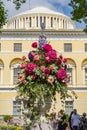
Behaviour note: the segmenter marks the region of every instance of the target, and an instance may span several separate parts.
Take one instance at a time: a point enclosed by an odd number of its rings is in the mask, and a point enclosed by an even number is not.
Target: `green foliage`
[[[2,126],[1,125],[0,130],[17,130],[17,126],[11,125],[7,125],[6,126]]]
[[[4,121],[6,122],[11,118],[9,117],[11,116],[7,115],[5,116],[4,117]]]
[[[11,1],[15,4],[15,8],[18,9],[19,9],[22,4],[26,2],[26,0],[9,0],[7,1]]]
[[[3,25],[5,25],[7,18],[7,14],[5,10],[3,2],[0,0],[0,27],[1,29]]]
[[[21,127],[17,127],[17,129],[15,130],[23,130],[23,128]]]
[[[87,0],[71,0],[69,4],[69,6],[71,6],[73,10],[72,9],[71,15],[72,13],[72,19],[77,21],[78,22],[82,22],[83,20],[86,25],[86,29],[85,27],[84,31],[87,32]]]
[[[69,119],[69,115],[67,113],[66,115],[66,123],[68,124]]]

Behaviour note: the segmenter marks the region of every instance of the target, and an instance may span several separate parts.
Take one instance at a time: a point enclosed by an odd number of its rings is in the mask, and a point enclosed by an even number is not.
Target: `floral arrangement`
[[[52,47],[46,40],[46,36],[44,34],[45,27],[43,23],[41,26],[42,31],[38,42],[33,42],[32,44],[33,50],[28,53],[28,58],[24,56],[22,58],[23,61],[21,65],[20,64],[21,71],[18,76],[18,84],[19,96],[21,96],[24,98],[28,98],[28,105],[29,109],[32,114],[31,118],[33,118],[36,112],[37,114],[38,110],[40,115],[40,110],[42,110],[42,106],[44,106],[46,108],[45,105],[47,105],[47,100],[52,102],[52,100],[56,100],[55,96],[58,92],[60,95],[61,102],[62,101],[64,101],[66,97],[71,97],[68,93],[67,81],[68,83],[69,81],[69,76],[67,73],[67,59],[65,58],[54,49]],[[48,110],[45,110],[45,111],[46,112]],[[37,106],[35,105],[36,103],[37,105]]]
[[[69,77],[67,74],[67,59],[63,57],[64,56],[58,54],[56,50],[55,51],[49,43],[46,43],[41,46],[40,45],[39,43],[35,42],[31,44],[34,50],[29,52],[28,56],[28,60],[24,55],[22,58],[23,62],[20,67],[21,68],[21,72],[18,76],[18,85],[21,96],[22,95],[26,97],[28,97],[34,101],[32,102],[35,102],[37,98],[38,99],[42,101],[43,104],[44,102],[46,97],[49,97],[50,99],[54,99],[57,91],[60,95],[60,98],[63,99],[64,99],[69,96],[68,95],[67,89],[68,91],[67,84],[68,80],[69,82]]]

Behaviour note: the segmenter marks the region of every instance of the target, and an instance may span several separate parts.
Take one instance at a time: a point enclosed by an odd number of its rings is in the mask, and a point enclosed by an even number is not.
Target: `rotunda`
[[[55,30],[64,29],[74,29],[74,22],[67,16],[63,14],[49,9],[45,7],[38,7],[34,8],[30,10],[28,10],[24,12],[14,16],[11,18],[9,20],[7,24],[7,28],[12,29],[40,29],[41,23],[44,23],[45,24],[45,28],[48,29],[57,29]]]

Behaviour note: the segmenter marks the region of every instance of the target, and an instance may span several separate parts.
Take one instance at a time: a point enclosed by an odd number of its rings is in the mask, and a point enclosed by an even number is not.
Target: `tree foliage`
[[[18,9],[19,9],[22,4],[26,2],[26,0],[8,0],[6,1],[11,1],[15,4],[15,8]]]
[[[72,9],[71,15],[72,13],[72,19],[78,22],[82,22],[83,21],[85,23],[86,27],[84,30],[87,32],[87,0],[71,0],[69,4],[69,6],[71,6],[73,10]]]
[[[6,22],[7,18],[7,14],[5,10],[3,2],[0,0],[0,29]]]

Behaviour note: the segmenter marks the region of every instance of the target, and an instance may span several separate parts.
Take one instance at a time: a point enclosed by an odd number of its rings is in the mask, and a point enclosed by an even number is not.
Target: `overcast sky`
[[[30,9],[38,6],[42,6],[47,7],[51,9],[62,13],[70,17],[71,17],[71,14],[70,13],[72,9],[68,4],[70,1],[71,0],[26,0],[26,3],[22,4],[21,8],[18,10],[15,9],[15,5],[10,1],[14,1],[13,0],[9,1],[5,0],[1,0],[4,2],[5,8],[9,11],[7,12],[8,14],[8,18],[13,16],[21,12],[23,12]],[[79,28],[83,28],[86,26],[82,23],[83,24],[79,23],[76,23],[76,27]]]

